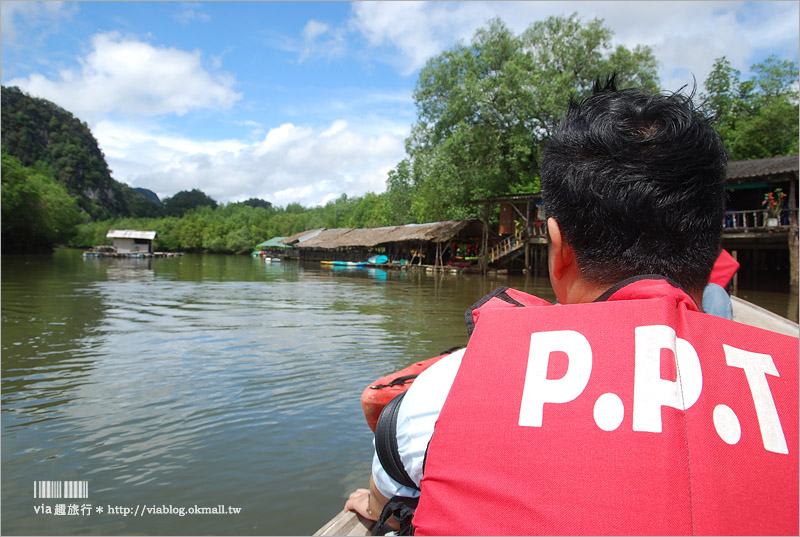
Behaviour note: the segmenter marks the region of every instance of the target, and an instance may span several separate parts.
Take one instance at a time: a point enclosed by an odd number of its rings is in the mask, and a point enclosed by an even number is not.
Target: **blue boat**
[[[355,267],[362,267],[367,265],[367,262],[361,262],[339,261],[320,261],[321,264],[326,265],[340,266]]]
[[[386,264],[389,260],[387,256],[385,255],[375,255],[368,258],[368,263],[371,264]]]

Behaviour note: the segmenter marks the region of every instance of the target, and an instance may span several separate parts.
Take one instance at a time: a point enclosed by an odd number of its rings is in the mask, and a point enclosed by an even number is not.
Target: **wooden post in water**
[[[789,278],[790,288],[790,294],[797,296],[799,291],[798,280],[798,270],[800,270],[800,264],[798,260],[800,241],[798,235],[798,216],[795,210],[797,207],[797,190],[796,186],[797,180],[797,175],[795,180],[790,183],[790,189],[788,197],[789,215],[789,237],[788,244],[789,250],[790,272]]]
[[[481,249],[480,258],[480,271],[485,274],[488,266],[488,257],[489,253],[488,248],[488,236],[489,232],[488,221],[488,205],[484,205],[483,208],[482,218],[483,228]]]
[[[526,206],[526,216],[524,240],[525,240],[525,273],[529,275],[532,273],[531,268],[530,241],[532,234],[532,224],[531,205],[531,201],[527,199]]]

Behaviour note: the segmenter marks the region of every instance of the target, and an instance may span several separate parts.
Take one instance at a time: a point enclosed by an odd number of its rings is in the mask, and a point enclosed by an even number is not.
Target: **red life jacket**
[[[709,280],[710,283],[714,283],[724,288],[726,287],[740,266],[737,260],[729,253],[723,249],[714,264],[712,270]]]
[[[606,301],[579,305],[489,309],[483,310],[429,445],[414,524],[417,535],[652,534],[798,534],[798,339],[703,314],[687,294],[661,279],[643,279],[613,291]]]

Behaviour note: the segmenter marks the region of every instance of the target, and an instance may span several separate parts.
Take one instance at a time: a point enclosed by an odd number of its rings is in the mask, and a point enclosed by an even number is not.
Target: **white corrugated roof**
[[[156,235],[155,231],[122,230],[116,230],[112,229],[107,233],[106,238],[120,238],[143,239],[153,240]]]

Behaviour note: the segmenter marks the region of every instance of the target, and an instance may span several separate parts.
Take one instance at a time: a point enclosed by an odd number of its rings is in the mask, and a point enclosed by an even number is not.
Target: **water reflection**
[[[330,493],[330,484],[338,479],[343,453],[362,467],[370,441],[357,398],[363,386],[382,370],[388,357],[407,358],[390,333],[392,308],[384,290],[368,279],[341,281],[339,277],[293,264],[255,264],[245,257],[188,257],[151,260],[93,259],[66,265],[26,282],[25,269],[4,261],[3,322],[4,353],[3,404],[4,532],[13,533],[27,527],[35,533],[48,533],[48,522],[31,522],[26,494],[30,481],[49,476],[62,480],[89,479],[96,501],[123,504],[162,502],[183,505],[227,503],[245,509],[236,520],[96,520],[93,532],[263,534],[312,533],[305,511],[310,490],[340,504],[339,492]],[[49,311],[70,312],[62,337],[25,321]],[[35,284],[65,290],[65,280],[80,282],[67,293],[38,292],[38,301],[19,291]],[[360,433],[331,442],[329,426]],[[67,520],[57,533],[83,533]],[[32,337],[40,338],[40,353],[23,344]],[[51,361],[30,361],[51,354]],[[325,519],[332,510],[325,508],[319,512]],[[69,369],[52,365],[69,361]]]
[[[6,432],[20,426],[52,419],[58,407],[74,399],[74,388],[83,383],[94,366],[94,347],[85,340],[100,322],[104,314],[100,297],[91,291],[85,278],[59,278],[61,274],[75,269],[74,258],[57,254],[53,256],[3,256],[2,303],[2,362],[3,426]],[[103,277],[103,272],[92,271],[87,278]]]
[[[152,281],[155,275],[153,268],[154,258],[112,258],[84,257],[84,263],[88,266],[95,265],[102,268],[105,273],[105,280],[110,281]]]

